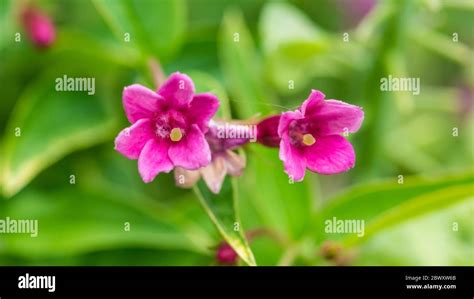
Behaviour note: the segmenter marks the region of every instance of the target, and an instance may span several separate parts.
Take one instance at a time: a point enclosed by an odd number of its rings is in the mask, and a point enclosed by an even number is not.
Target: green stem
[[[253,254],[251,251],[246,238],[243,232],[242,226],[238,231],[239,238],[235,238],[231,237],[229,233],[224,229],[223,224],[219,220],[216,215],[207,202],[202,193],[197,186],[193,186],[193,190],[202,206],[216,228],[226,242],[231,246],[244,262],[250,266],[255,266],[256,264]],[[238,214],[235,209],[236,205],[236,201],[235,198],[233,203],[234,209],[235,221],[240,224],[240,219],[238,218]],[[233,196],[236,196],[235,184],[232,179]]]
[[[456,42],[452,39],[431,30],[416,30],[410,33],[410,37],[412,41],[416,42],[427,49],[439,54],[463,66],[467,67],[470,65],[472,57],[474,57],[474,52],[461,42],[459,41]]]
[[[291,266],[293,263],[295,258],[297,257],[298,249],[296,246],[291,246],[284,252],[281,258],[278,263],[278,266]]]

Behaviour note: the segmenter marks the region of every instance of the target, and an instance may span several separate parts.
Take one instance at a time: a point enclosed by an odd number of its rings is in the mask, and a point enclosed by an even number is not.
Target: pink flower
[[[281,138],[279,155],[284,164],[285,172],[298,182],[304,179],[306,169],[322,174],[334,174],[346,171],[353,167],[355,163],[355,155],[353,147],[340,133],[356,132],[360,127],[364,117],[363,110],[359,107],[335,100],[324,100],[324,94],[314,89],[308,98],[298,110],[282,113],[278,128],[278,133]]]
[[[23,25],[33,42],[37,47],[44,48],[48,47],[54,42],[56,35],[54,24],[50,18],[37,8],[32,7],[28,7],[22,12],[21,17]]]
[[[127,118],[133,125],[120,132],[115,141],[115,149],[129,159],[138,159],[138,166],[139,172],[144,182],[149,183],[161,172],[170,172],[175,166],[191,170],[197,169],[208,165],[211,160],[211,153],[209,145],[204,136],[208,129],[208,123],[219,107],[218,98],[209,93],[196,94],[193,82],[187,75],[176,72],[167,79],[157,92],[148,89],[138,84],[131,85],[125,88],[123,94],[123,103]]]
[[[198,181],[201,175],[210,191],[215,194],[219,194],[226,175],[237,176],[241,176],[246,164],[245,158],[232,150],[249,142],[249,139],[243,138],[219,138],[218,130],[219,126],[223,126],[225,124],[217,122],[211,120],[209,130],[205,136],[210,146],[212,159],[210,164],[198,170],[188,170],[178,167],[175,170],[175,181],[177,186],[185,188],[190,188]]]

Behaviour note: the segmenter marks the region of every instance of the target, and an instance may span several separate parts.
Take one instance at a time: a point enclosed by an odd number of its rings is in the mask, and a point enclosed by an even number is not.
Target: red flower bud
[[[48,16],[38,9],[33,7],[28,7],[23,10],[21,16],[21,20],[24,27],[33,42],[37,47],[41,48],[45,48],[50,46],[54,42],[56,35],[55,29],[54,25],[52,21]]]
[[[221,243],[217,250],[216,257],[217,261],[219,264],[230,265],[234,265],[237,263],[238,257],[237,253],[234,250],[228,243],[224,242],[222,243]]]
[[[280,141],[281,140],[278,134],[278,127],[280,119],[280,115],[276,115],[265,118],[257,124],[257,141],[262,144],[269,147],[279,147]]]

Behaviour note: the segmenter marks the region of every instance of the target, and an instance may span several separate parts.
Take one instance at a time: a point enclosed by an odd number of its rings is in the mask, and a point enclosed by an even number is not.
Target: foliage
[[[224,240],[236,250],[244,265],[324,265],[333,263],[319,254],[328,240],[335,242],[355,265],[473,265],[474,227],[473,206],[474,182],[473,81],[472,62],[474,42],[472,32],[473,6],[459,1],[379,1],[372,11],[355,25],[347,23],[351,12],[348,1],[219,1],[205,0],[173,1],[97,0],[37,1],[53,17],[58,31],[57,42],[47,50],[34,49],[15,18],[22,1],[0,0],[0,76],[2,91],[0,127],[3,133],[0,151],[0,219],[38,219],[39,235],[35,238],[20,234],[0,234],[0,265],[207,265],[214,264],[215,247]],[[201,180],[193,191],[175,188],[173,175],[162,174],[149,185],[140,180],[134,161],[128,161],[113,150],[113,139],[127,123],[120,103],[123,86],[139,83],[154,89],[149,63],[158,60],[167,74],[178,71],[189,74],[195,82],[198,92],[214,92],[222,102],[219,117],[245,119],[293,109],[306,98],[312,88],[322,90],[327,96],[364,107],[366,118],[361,133],[349,137],[357,153],[356,168],[347,173],[328,177],[311,174],[301,183],[290,184],[276,150],[252,143],[244,149],[248,164],[242,177],[227,179],[220,195],[212,195]],[[421,78],[421,92],[418,96],[408,92],[381,92],[379,79],[388,75]],[[66,76],[94,77],[96,94],[55,91],[55,78]],[[362,238],[352,234],[327,234],[324,221],[334,218],[365,220],[365,233]],[[17,31],[22,33],[21,43],[12,38]],[[250,238],[254,231],[264,232]]]

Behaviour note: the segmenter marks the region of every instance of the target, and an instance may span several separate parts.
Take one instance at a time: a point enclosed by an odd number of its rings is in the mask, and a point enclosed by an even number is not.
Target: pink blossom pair
[[[226,174],[237,176],[241,174],[245,165],[245,160],[232,150],[248,142],[248,140],[223,140],[218,138],[215,129],[217,122],[211,121],[220,105],[217,97],[210,93],[195,94],[195,88],[192,80],[186,75],[178,72],[171,75],[156,92],[137,84],[126,87],[123,93],[123,104],[128,119],[132,125],[120,132],[115,141],[115,149],[130,159],[138,159],[138,170],[144,182],[149,183],[161,172],[167,173],[175,169],[176,180],[184,178],[183,188],[191,186],[202,176],[213,193],[218,193]],[[361,108],[334,100],[326,100],[321,92],[314,90],[298,110],[271,116],[258,124],[257,140],[266,146],[280,146],[280,158],[283,162],[286,173],[296,181],[300,181],[304,178],[306,169],[323,174],[333,174],[346,171],[354,166],[355,156],[353,146],[340,134],[354,132],[360,128],[364,115]]]

